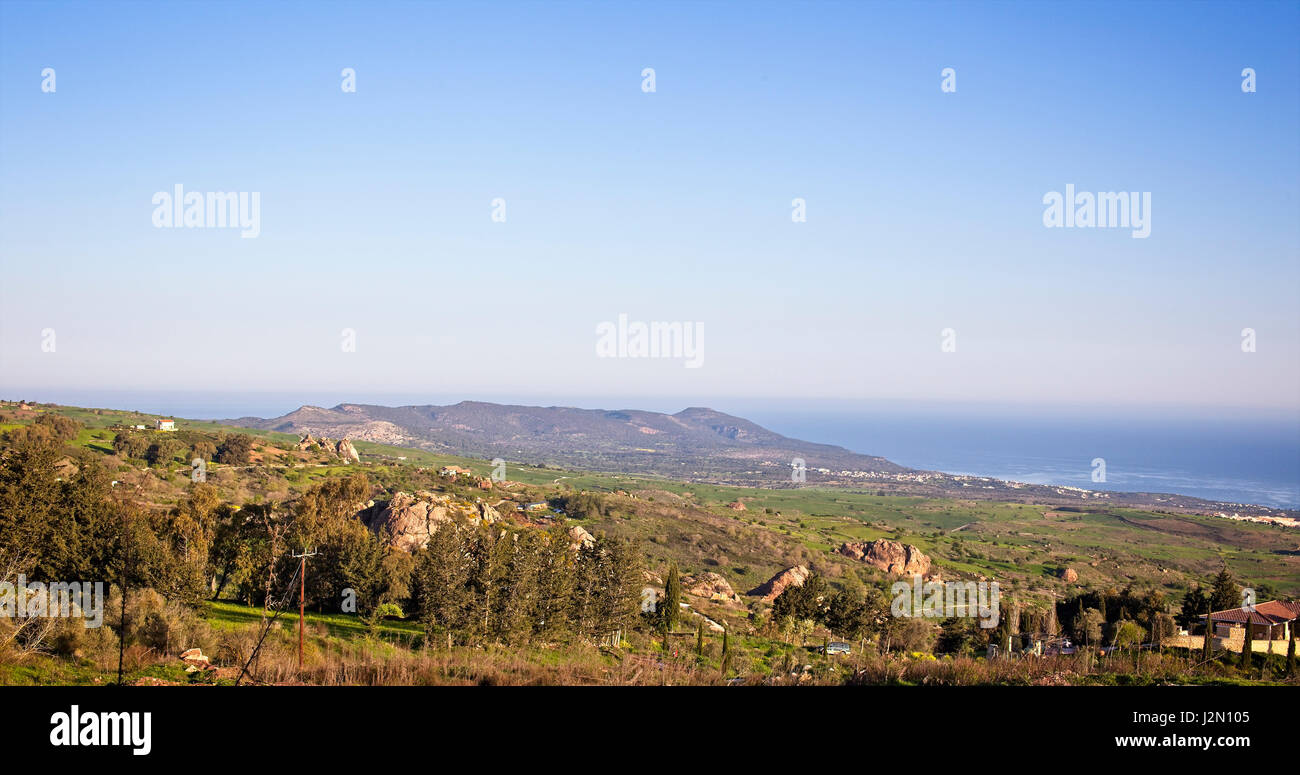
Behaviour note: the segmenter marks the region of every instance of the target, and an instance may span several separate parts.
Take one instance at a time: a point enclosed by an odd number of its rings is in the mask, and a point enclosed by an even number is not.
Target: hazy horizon
[[[750,419],[745,412],[776,412],[816,415],[838,415],[899,410],[911,413],[926,413],[936,418],[1067,417],[1073,414],[1101,412],[1112,419],[1154,418],[1163,420],[1200,419],[1300,422],[1300,409],[1267,407],[1179,406],[1164,404],[1092,404],[1059,402],[945,401],[912,398],[832,399],[724,396],[550,395],[538,393],[476,393],[307,391],[196,391],[44,388],[29,389],[0,384],[0,399],[33,401],[95,408],[129,410],[204,420],[246,417],[274,418],[306,406],[330,408],[346,403],[393,407],[430,405],[445,406],[467,401],[526,406],[553,406],[603,410],[639,410],[672,414],[693,407],[705,407]]]

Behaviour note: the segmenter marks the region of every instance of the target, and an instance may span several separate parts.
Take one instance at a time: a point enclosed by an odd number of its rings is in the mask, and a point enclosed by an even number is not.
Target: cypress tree
[[[1204,637],[1202,660],[1207,661],[1212,658],[1213,650],[1213,631],[1212,610],[1207,599],[1207,614]]]
[[[1244,670],[1249,670],[1252,664],[1253,650],[1251,627],[1251,623],[1248,618],[1244,626],[1243,645],[1241,659],[1241,665]]]
[[[696,652],[697,656],[703,656],[704,646],[704,622],[702,616],[697,625],[696,642]]]
[[[1288,677],[1295,677],[1296,673],[1296,634],[1293,625],[1288,625],[1288,629],[1292,630],[1289,634],[1288,640],[1287,661],[1286,673]]]
[[[670,564],[665,584],[665,596],[663,604],[662,620],[665,633],[669,633],[674,629],[679,615],[682,590],[678,566],[674,562]]]

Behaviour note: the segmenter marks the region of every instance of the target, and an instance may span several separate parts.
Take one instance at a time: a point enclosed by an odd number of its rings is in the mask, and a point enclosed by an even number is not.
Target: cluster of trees
[[[1113,645],[1129,649],[1146,642],[1159,641],[1175,633],[1176,625],[1163,591],[1155,590],[1142,592],[1127,589],[1083,592],[1047,608],[1023,608],[1003,598],[997,625],[985,628],[977,617],[951,617],[940,622],[935,648],[939,653],[960,654],[982,653],[989,643],[1012,648],[1024,647],[1031,636],[1067,634],[1084,646]],[[783,632],[809,632],[815,624],[824,626],[836,635],[850,640],[878,637],[883,645],[915,642],[916,620],[891,616],[888,594],[878,587],[833,589],[824,578],[814,573],[802,586],[788,586],[774,602],[771,614],[773,624]],[[1240,590],[1225,571],[1214,583],[1216,599],[1233,601],[1225,608],[1240,604]],[[1204,612],[1206,603],[1198,602],[1195,589],[1186,605]]]
[[[173,462],[178,459],[187,464],[195,458],[234,465],[245,464],[249,461],[254,440],[250,435],[234,433],[217,436],[194,433],[123,431],[115,435],[112,445],[115,452],[126,457],[144,460],[152,465],[159,465]]]
[[[589,519],[602,518],[610,515],[610,510],[607,502],[600,495],[590,492],[580,492],[555,497],[550,500],[548,505],[562,511],[566,514],[578,519]]]
[[[5,435],[7,442],[15,444],[46,444],[61,445],[76,438],[82,427],[80,423],[66,416],[48,413],[42,413],[31,424],[9,430]]]
[[[1199,617],[1211,612],[1241,607],[1243,603],[1242,587],[1226,566],[1214,578],[1207,589],[1196,583],[1184,597],[1177,618],[1179,624],[1185,628],[1201,622]],[[1260,583],[1255,588],[1256,599],[1261,602],[1275,597],[1273,591],[1267,583]]]
[[[215,502],[210,486],[199,482],[191,485],[191,497],[182,511],[195,547],[206,547],[209,582],[213,598],[232,594],[249,605],[263,605],[304,592],[306,605],[316,610],[344,610],[370,615],[385,603],[398,603],[409,595],[408,583],[412,564],[408,555],[391,549],[354,517],[357,508],[369,498],[372,488],[365,474],[359,473],[323,482],[289,503],[252,503],[239,508]],[[308,551],[313,553],[304,585],[295,581],[300,561],[291,555]]]
[[[440,631],[450,645],[454,638],[469,642],[492,641],[516,644],[535,638],[551,641],[572,636],[598,640],[636,623],[644,574],[640,555],[629,542],[600,536],[575,548],[560,525],[545,530],[442,524],[426,547],[415,554],[411,607],[417,611],[429,637]]]
[[[1081,592],[1056,604],[1055,614],[1067,627],[1067,631],[1076,643],[1086,646],[1112,645],[1126,647],[1161,640],[1175,633],[1175,620],[1168,612],[1170,604],[1163,592],[1155,589],[1139,592],[1126,588],[1119,591],[1113,589]]]
[[[76,436],[77,428],[42,422],[42,432],[7,435],[0,453],[0,559],[18,561],[30,580],[85,580],[152,588],[168,599],[196,606],[207,597],[233,596],[251,605],[288,606],[299,593],[297,552],[313,551],[304,585],[307,605],[318,610],[342,610],[372,617],[402,609],[418,615],[429,633],[467,642],[494,640],[509,643],[569,637],[600,638],[636,622],[643,579],[641,557],[631,544],[601,536],[575,547],[561,525],[545,531],[528,528],[444,523],[426,547],[412,554],[393,548],[354,517],[359,507],[374,495],[365,473],[329,479],[289,502],[224,504],[212,484],[191,482],[185,501],[168,511],[144,508],[113,488],[109,474],[96,460],[86,458],[74,473],[59,473],[56,463],[69,453],[61,442]],[[246,454],[245,436],[226,436],[215,453]]]
[[[124,498],[115,497],[110,476],[99,464],[86,463],[69,472],[58,465],[67,456],[57,436],[38,434],[7,434],[5,447],[0,453],[0,561],[35,581],[99,581],[136,586],[149,586],[174,599],[197,601],[202,595],[203,558],[188,558],[180,548],[173,515],[144,509]]]
[[[781,630],[799,629],[802,623],[820,624],[838,636],[851,640],[860,640],[875,635],[888,637],[891,628],[900,624],[890,614],[889,600],[883,589],[872,587],[857,590],[846,587],[834,592],[823,576],[814,573],[808,577],[803,585],[787,587],[774,601],[771,614],[773,623]]]

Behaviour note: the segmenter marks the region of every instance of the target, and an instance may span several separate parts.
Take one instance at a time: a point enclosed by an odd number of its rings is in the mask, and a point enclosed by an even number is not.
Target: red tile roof
[[[1272,616],[1277,617],[1282,620],[1293,620],[1300,616],[1300,602],[1287,602],[1274,600],[1256,605],[1256,611],[1267,616]]]
[[[1256,605],[1252,612],[1244,608],[1237,608],[1214,612],[1210,616],[1217,622],[1243,623],[1249,620],[1252,624],[1263,625],[1273,625],[1288,621],[1293,621],[1300,617],[1300,604],[1281,601],[1270,601]]]

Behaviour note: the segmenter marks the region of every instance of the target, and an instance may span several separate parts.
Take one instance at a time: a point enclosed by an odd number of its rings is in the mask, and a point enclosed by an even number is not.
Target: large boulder
[[[481,499],[475,498],[475,508],[481,522],[485,524],[493,524],[501,519],[499,513],[491,506]]]
[[[575,525],[569,528],[568,533],[570,541],[570,548],[575,551],[585,546],[589,546],[595,543],[595,538],[586,530],[582,526]]]
[[[880,539],[870,542],[846,542],[839,548],[839,554],[864,562],[891,574],[928,576],[931,569],[931,559],[914,546],[886,539]]]
[[[750,596],[757,596],[768,602],[774,601],[788,586],[802,586],[811,574],[810,570],[806,566],[796,565],[781,571],[776,574],[766,582],[746,593]]]
[[[349,439],[345,438],[338,441],[335,450],[337,455],[346,462],[360,462],[359,454]]]
[[[390,546],[410,552],[424,547],[441,524],[451,521],[452,516],[447,504],[449,499],[444,496],[420,497],[399,491],[388,502],[379,502],[364,510],[357,515],[366,526],[379,537],[387,540]]]
[[[1058,571],[1058,576],[1067,583],[1076,583],[1078,580],[1078,573],[1074,568],[1064,567]]]
[[[689,574],[681,577],[683,591],[690,595],[720,602],[740,602],[741,599],[724,577],[714,572],[705,572],[698,574]]]
[[[501,518],[494,509],[481,501],[473,504],[463,503],[443,494],[424,491],[414,493],[398,492],[389,501],[374,503],[361,511],[356,515],[371,531],[388,542],[390,546],[410,552],[425,546],[434,532],[444,523],[458,521],[471,524],[493,524]]]
[[[325,437],[313,437],[309,431],[296,444],[295,449],[300,452],[309,452],[313,446],[318,446],[321,452],[327,456],[340,458],[345,462],[360,462],[359,454],[350,440],[346,438],[335,441]]]

